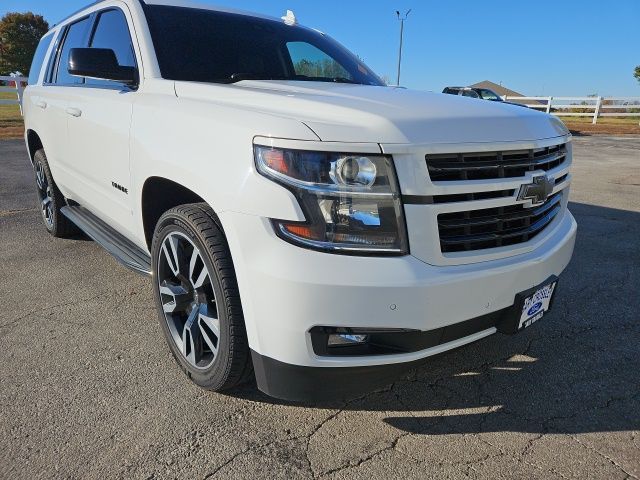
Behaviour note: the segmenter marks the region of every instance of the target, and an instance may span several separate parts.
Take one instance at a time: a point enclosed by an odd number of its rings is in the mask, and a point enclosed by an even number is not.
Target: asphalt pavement
[[[210,393],[193,386],[175,365],[158,326],[149,280],[124,268],[86,237],[64,240],[48,237],[36,206],[33,177],[22,141],[0,141],[0,478],[321,478],[542,478],[638,479],[640,470],[640,137],[576,137],[571,209],[580,224],[574,259],[562,277],[553,312],[529,329],[513,337],[498,335],[434,358],[387,389],[336,405],[292,405],[272,400],[248,385],[230,395]]]

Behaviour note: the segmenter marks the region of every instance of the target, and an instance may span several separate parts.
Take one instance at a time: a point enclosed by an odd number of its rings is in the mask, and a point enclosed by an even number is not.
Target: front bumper
[[[433,347],[410,353],[346,357],[319,356],[314,353],[309,332],[313,327],[322,326],[361,328],[388,328],[426,331],[438,329],[499,312],[513,305],[516,294],[539,284],[552,275],[559,275],[569,263],[573,252],[577,227],[572,215],[567,211],[543,243],[531,252],[503,259],[465,265],[431,266],[412,256],[392,258],[348,257],[314,252],[290,245],[277,239],[266,219],[227,211],[221,217],[231,248],[239,284],[250,346],[252,350],[259,388],[274,397],[295,400],[347,397],[387,383],[416,361],[479,339],[497,331],[493,326]]]

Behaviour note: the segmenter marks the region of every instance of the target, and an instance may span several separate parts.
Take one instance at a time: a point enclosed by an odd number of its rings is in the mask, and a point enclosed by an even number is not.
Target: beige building
[[[468,86],[474,88],[486,88],[491,90],[495,92],[501,96],[516,97],[525,97],[525,95],[495,83],[488,80],[485,80]],[[507,100],[514,103],[531,104],[535,104],[537,103],[544,104],[543,102],[531,100],[526,100],[518,101],[518,99],[510,98]]]
[[[512,90],[495,83],[488,80],[485,80],[468,86],[474,88],[486,88],[492,90],[501,96],[518,97],[524,97],[525,95]]]

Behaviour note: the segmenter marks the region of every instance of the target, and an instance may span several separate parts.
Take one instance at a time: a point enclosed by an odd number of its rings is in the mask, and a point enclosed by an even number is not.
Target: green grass
[[[596,124],[623,125],[638,125],[640,122],[640,116],[636,117],[599,117]],[[592,123],[593,117],[560,117],[564,122],[571,123]]]
[[[0,99],[5,100],[5,99],[9,100],[13,100],[17,99],[17,94],[15,93],[10,92],[0,91]]]
[[[19,107],[17,104],[13,105],[12,104],[6,105],[2,104],[0,107],[0,128],[5,127],[17,127],[22,126],[23,122]],[[16,93],[6,92],[0,92],[0,100],[12,100],[17,99]]]
[[[0,127],[20,126],[23,124],[23,120],[18,105],[0,105]]]

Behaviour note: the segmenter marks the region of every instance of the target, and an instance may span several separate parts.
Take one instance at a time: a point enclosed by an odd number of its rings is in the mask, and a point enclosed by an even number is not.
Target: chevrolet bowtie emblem
[[[527,200],[531,202],[531,206],[536,206],[544,203],[553,191],[556,182],[545,175],[541,175],[533,178],[533,183],[524,185],[521,186],[518,197],[518,200]]]

